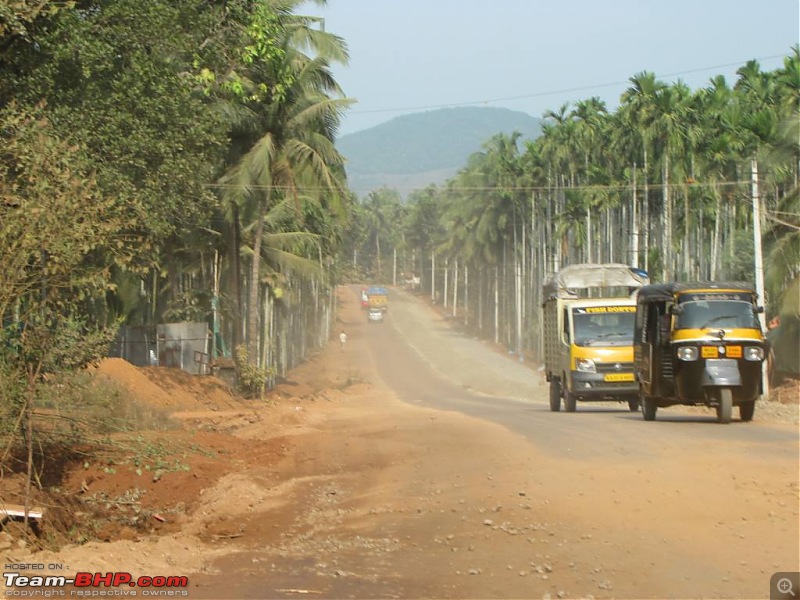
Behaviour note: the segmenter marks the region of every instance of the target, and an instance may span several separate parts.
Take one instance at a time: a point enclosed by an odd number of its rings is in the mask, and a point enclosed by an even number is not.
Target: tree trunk
[[[630,262],[631,266],[638,268],[639,262],[639,227],[637,206],[636,175],[636,164],[634,161],[632,172],[632,191],[631,214],[631,257]]]
[[[665,151],[663,169],[663,188],[664,233],[663,256],[662,262],[663,268],[663,281],[671,281],[673,277],[672,234],[672,199],[670,195],[669,182],[669,147]]]
[[[452,317],[457,318],[457,308],[458,286],[458,260],[457,256],[454,260],[454,266],[453,289]]]
[[[247,338],[248,362],[257,366],[259,361],[258,340],[259,307],[260,255],[266,215],[270,198],[268,190],[259,207],[258,216],[254,236],[251,276],[249,293]]]
[[[496,344],[500,343],[500,267],[496,265],[494,267],[494,343]]]
[[[468,305],[469,297],[469,286],[468,269],[468,265],[465,264],[464,271],[464,325],[467,326],[469,321],[469,303]]]
[[[643,191],[642,220],[644,228],[643,233],[643,244],[644,254],[643,252],[644,268],[647,272],[649,268],[650,230],[650,210],[649,197],[648,174],[648,157],[647,148],[645,147],[643,153]]]
[[[449,264],[449,258],[445,258],[444,275],[444,282],[443,295],[443,307],[447,309],[448,303],[448,286]]]
[[[717,279],[717,269],[719,258],[719,248],[722,218],[721,213],[722,207],[721,203],[722,197],[718,185],[713,188],[716,196],[715,203],[715,213],[713,238],[711,252],[711,260],[709,277],[712,282]]]
[[[435,253],[432,249],[431,254],[431,300],[434,304],[436,299],[435,292]]]
[[[585,225],[586,229],[585,238],[585,263],[593,263],[592,254],[592,231],[591,233],[592,226],[591,207],[587,205]]]

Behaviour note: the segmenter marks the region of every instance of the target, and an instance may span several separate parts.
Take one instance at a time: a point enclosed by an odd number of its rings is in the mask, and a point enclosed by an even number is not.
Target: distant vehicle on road
[[[367,290],[368,304],[370,308],[378,308],[384,312],[388,310],[388,291],[386,288],[379,286],[371,286]]]
[[[368,314],[368,323],[382,323],[384,320],[384,312],[379,308],[370,308]]]

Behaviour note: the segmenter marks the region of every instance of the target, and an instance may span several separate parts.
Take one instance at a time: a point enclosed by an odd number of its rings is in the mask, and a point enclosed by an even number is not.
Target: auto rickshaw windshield
[[[760,327],[758,319],[752,305],[748,302],[735,300],[706,300],[681,302],[679,309],[675,311],[676,317],[675,328],[683,329],[728,328],[726,329],[744,328],[751,329]]]

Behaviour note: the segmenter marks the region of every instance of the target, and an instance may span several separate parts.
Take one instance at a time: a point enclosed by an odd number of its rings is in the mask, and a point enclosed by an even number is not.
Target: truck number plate
[[[604,381],[613,382],[634,382],[634,373],[612,373],[610,374],[604,374]]]

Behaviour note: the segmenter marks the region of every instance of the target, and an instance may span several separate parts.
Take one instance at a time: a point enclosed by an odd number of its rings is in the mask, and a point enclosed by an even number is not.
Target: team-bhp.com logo
[[[3,577],[6,588],[5,595],[9,597],[37,597],[82,596],[166,596],[170,597],[188,596],[188,578],[184,576],[141,576],[134,578],[132,574],[127,572],[111,572],[105,573],[77,572],[72,578],[61,575],[25,575],[15,572],[4,572]],[[62,589],[71,586],[69,590]]]

